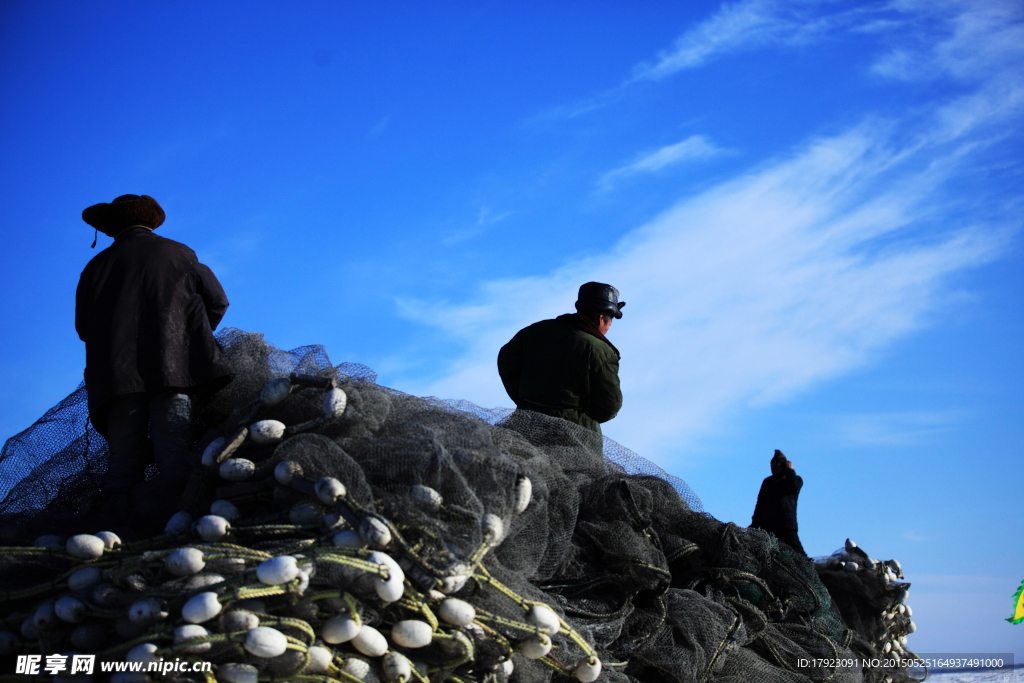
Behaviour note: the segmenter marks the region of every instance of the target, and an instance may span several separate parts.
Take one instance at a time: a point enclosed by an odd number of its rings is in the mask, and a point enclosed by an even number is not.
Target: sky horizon
[[[875,558],[901,560],[918,628],[908,647],[925,652],[1024,652],[1024,627],[1006,623],[1024,568],[1021,480],[1024,450],[1024,253],[1020,234],[1024,203],[1024,7],[1014,0],[944,1],[741,0],[670,5],[617,3],[389,5],[159,2],[7,3],[0,5],[0,75],[5,257],[0,437],[14,436],[77,387],[85,351],[73,330],[74,290],[84,264],[111,241],[81,222],[82,208],[127,193],[150,194],[168,213],[159,235],[185,243],[217,274],[232,303],[221,325],[260,333],[281,349],[322,343],[334,363],[360,362],[376,370],[381,383],[412,394],[471,401],[485,408],[512,407],[496,373],[497,349],[524,325],[571,311],[579,284],[592,280],[614,284],[627,304],[607,335],[622,353],[623,408],[604,433],[687,482],[715,517],[746,526],[774,448],[784,450],[805,482],[799,509],[802,542],[811,556],[829,555],[851,537]]]

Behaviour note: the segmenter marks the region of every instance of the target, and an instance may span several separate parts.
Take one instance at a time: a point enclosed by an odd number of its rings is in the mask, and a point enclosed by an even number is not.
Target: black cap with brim
[[[577,312],[594,312],[611,315],[617,319],[623,318],[621,310],[626,303],[618,301],[619,291],[610,285],[596,282],[588,282],[580,287],[577,301],[575,305]]]

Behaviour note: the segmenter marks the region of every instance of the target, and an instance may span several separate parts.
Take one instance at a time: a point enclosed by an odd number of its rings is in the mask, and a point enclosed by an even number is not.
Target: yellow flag
[[[1024,619],[1024,582],[1023,580],[1020,587],[1019,587],[1014,595],[1014,613],[1012,617],[1006,620],[1014,624],[1020,624]]]

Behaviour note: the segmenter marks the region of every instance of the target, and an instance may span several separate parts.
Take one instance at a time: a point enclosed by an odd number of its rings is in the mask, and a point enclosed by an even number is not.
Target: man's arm
[[[750,526],[753,528],[762,528],[764,521],[764,514],[765,482],[763,482],[759,490],[754,512],[752,516],[752,521]]]
[[[783,494],[798,494],[802,487],[803,482],[801,477],[797,476],[790,462],[788,469],[784,472],[783,479],[782,490]]]
[[[623,399],[618,378],[618,361],[613,358],[602,362],[598,362],[591,372],[590,383],[590,394],[587,398],[586,413],[599,423],[604,423],[614,418],[621,408]]]
[[[221,285],[210,269],[197,261],[196,270],[199,276],[199,286],[197,291],[203,299],[211,329],[215,330],[221,321],[229,305],[229,302]]]
[[[523,345],[521,337],[518,333],[513,339],[500,349],[497,360],[499,374],[505,389],[509,396],[517,406],[519,402],[519,386],[523,363]]]
[[[87,326],[88,310],[87,286],[84,284],[85,276],[84,271],[78,285],[76,292],[75,325],[76,331],[79,337],[82,341],[86,341],[85,335]]]

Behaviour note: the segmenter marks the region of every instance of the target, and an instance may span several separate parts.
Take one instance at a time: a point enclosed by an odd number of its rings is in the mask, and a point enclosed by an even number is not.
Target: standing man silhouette
[[[153,234],[166,217],[157,201],[146,195],[123,195],[110,202],[87,207],[81,215],[86,223],[114,238],[113,244],[95,256],[82,272],[76,295],[76,330],[86,346],[86,382],[90,417],[96,430],[108,440],[110,464],[101,482],[100,512],[138,528],[152,529],[161,526],[174,511],[197,458],[191,451],[193,403],[197,394],[214,391],[230,382],[232,373],[213,334],[228,306],[226,294],[214,275],[187,246]],[[150,438],[159,477],[146,485],[146,495],[131,494],[144,480]]]
[[[798,496],[803,484],[802,478],[796,474],[792,464],[780,450],[776,449],[770,463],[772,475],[763,480],[758,496],[752,520],[751,527],[759,528],[772,533],[781,541],[785,543],[802,555],[806,554],[798,536],[797,511]]]

